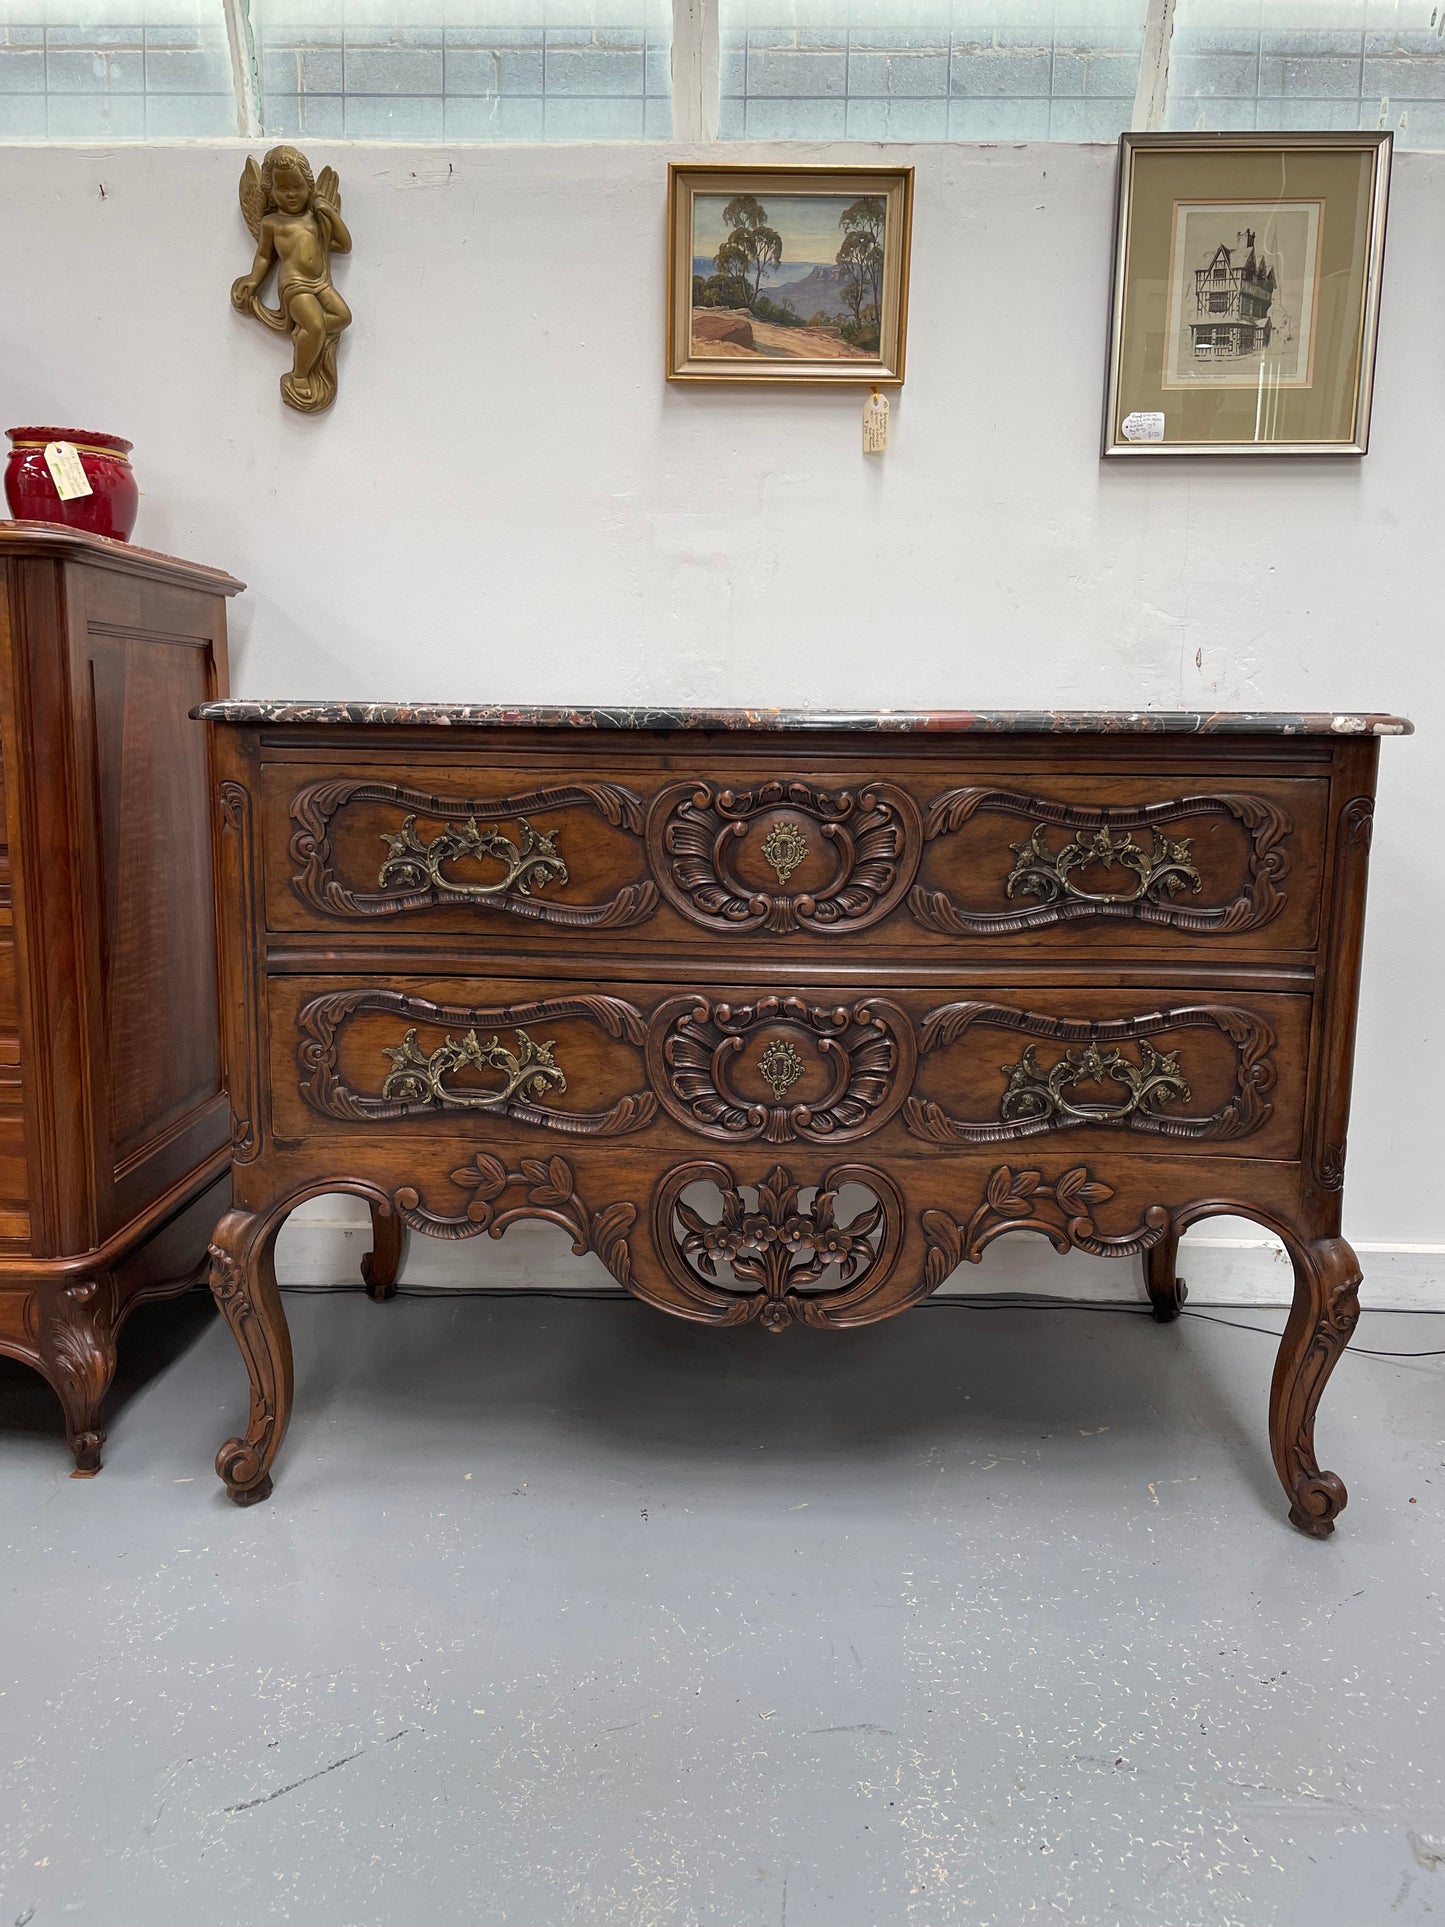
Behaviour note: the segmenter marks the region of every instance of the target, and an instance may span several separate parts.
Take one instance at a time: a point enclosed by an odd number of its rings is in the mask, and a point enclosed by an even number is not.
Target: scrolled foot
[[[68,1441],[75,1460],[75,1469],[70,1476],[77,1479],[94,1477],[102,1468],[102,1454],[106,1436],[104,1429],[97,1428],[69,1434]]]
[[[1285,1238],[1295,1269],[1295,1297],[1277,1357],[1270,1398],[1270,1441],[1276,1468],[1290,1504],[1290,1522],[1310,1537],[1328,1538],[1347,1501],[1346,1486],[1335,1473],[1320,1470],[1314,1448],[1314,1418],[1324,1386],[1351,1336],[1359,1315],[1358,1292],[1362,1274],[1350,1244],[1338,1237],[1306,1241]]]
[[[92,1477],[101,1469],[106,1433],[102,1420],[103,1402],[112,1380],[116,1363],[114,1287],[109,1274],[44,1288],[38,1317],[39,1363],[61,1402],[65,1417],[67,1441],[75,1460],[74,1477]]]
[[[246,1440],[236,1437],[226,1441],[219,1450],[215,1464],[216,1473],[225,1483],[228,1495],[236,1504],[253,1504],[270,1495],[272,1488],[271,1478],[256,1447]]]
[[[238,1488],[227,1485],[227,1497],[238,1507],[247,1507],[263,1502],[271,1497],[273,1490],[273,1481],[268,1473],[252,1486]]]
[[[1347,1491],[1342,1480],[1332,1472],[1322,1472],[1317,1477],[1303,1481],[1295,1490],[1289,1514],[1290,1522],[1309,1536],[1324,1538],[1333,1533],[1336,1519],[1347,1503]]]

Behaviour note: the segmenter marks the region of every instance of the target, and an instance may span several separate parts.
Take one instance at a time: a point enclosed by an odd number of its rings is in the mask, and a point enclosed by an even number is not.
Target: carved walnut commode
[[[1345,1487],[1313,1455],[1314,1408],[1357,1317],[1358,1268],[1340,1224],[1358,968],[1378,737],[1410,726],[1374,716],[682,713],[220,702],[199,709],[212,728],[227,1053],[234,1110],[235,1204],[214,1237],[212,1282],[251,1372],[249,1427],[221,1447],[217,1468],[238,1503],[264,1499],[291,1405],[291,1350],[271,1255],[284,1216],[307,1196],[346,1189],[416,1230],[444,1238],[499,1237],[521,1217],[550,1220],[640,1298],[701,1323],[845,1329],[912,1306],[1006,1231],[1038,1232],[1057,1249],[1140,1258],[1157,1317],[1179,1312],[1178,1236],[1201,1217],[1238,1212],[1276,1232],[1291,1252],[1297,1287],[1270,1394],[1270,1443],[1296,1526],[1324,1536],[1345,1503]]]

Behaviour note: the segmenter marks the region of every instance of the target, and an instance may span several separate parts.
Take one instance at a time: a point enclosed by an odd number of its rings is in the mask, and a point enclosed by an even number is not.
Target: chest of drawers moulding
[[[272,1259],[277,1230],[302,1199],[338,1189],[366,1198],[379,1222],[449,1239],[500,1236],[521,1217],[550,1221],[642,1300],[702,1323],[844,1331],[910,1307],[1008,1232],[1140,1263],[1157,1318],[1178,1316],[1177,1240],[1208,1215],[1243,1214],[1280,1236],[1295,1267],[1295,1297],[1270,1390],[1268,1439],[1295,1525],[1318,1537],[1332,1531],[1346,1489],[1313,1455],[1314,1409],[1358,1314],[1359,1270],[1341,1229],[1346,1129],[1378,737],[1410,730],[1393,716],[550,710],[472,706],[217,701],[195,711],[210,727],[224,1039],[233,1110],[234,1204],[214,1233],[211,1280],[251,1376],[248,1426],[221,1447],[216,1468],[238,1504],[265,1498],[292,1404],[292,1354]]]

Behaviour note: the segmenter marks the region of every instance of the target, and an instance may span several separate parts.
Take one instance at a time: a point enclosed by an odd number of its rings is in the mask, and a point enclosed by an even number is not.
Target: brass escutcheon
[[[789,821],[774,824],[762,842],[763,855],[776,873],[780,886],[785,886],[793,873],[798,869],[808,856],[810,847],[807,838],[795,824]]]
[[[804,1075],[805,1065],[798,1051],[788,1042],[775,1038],[762,1052],[758,1066],[760,1073],[771,1090],[776,1100],[781,1101],[785,1095]]]

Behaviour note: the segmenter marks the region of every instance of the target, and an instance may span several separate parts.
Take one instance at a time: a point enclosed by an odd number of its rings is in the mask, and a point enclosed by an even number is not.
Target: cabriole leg
[[[1187,1286],[1175,1270],[1180,1236],[1171,1228],[1164,1238],[1143,1253],[1143,1273],[1155,1320],[1162,1323],[1176,1320],[1187,1298]]]
[[[361,1272],[369,1295],[375,1302],[382,1302],[394,1295],[404,1250],[405,1228],[395,1209],[385,1209],[373,1201],[370,1207],[372,1231],[372,1250],[362,1259]]]
[[[281,1218],[268,1219],[240,1210],[232,1210],[219,1222],[211,1247],[211,1288],[241,1350],[250,1379],[250,1409],[246,1436],[227,1439],[217,1455],[216,1469],[234,1503],[245,1506],[266,1499],[272,1490],[270,1469],[289,1422],[293,1390],[293,1362],[289,1331],[277,1284],[274,1265],[274,1245]]]
[[[1290,1502],[1290,1521],[1313,1537],[1327,1537],[1347,1501],[1346,1487],[1336,1473],[1320,1470],[1314,1451],[1314,1419],[1322,1391],[1358,1320],[1361,1271],[1351,1246],[1340,1237],[1307,1241],[1285,1238],[1295,1270],[1295,1292],[1290,1316],[1281,1339],[1271,1389],[1269,1419],[1271,1446],[1276,1468]]]
[[[68,1442],[75,1459],[75,1477],[89,1477],[100,1471],[106,1434],[101,1417],[104,1398],[110,1386],[116,1366],[114,1287],[108,1272],[98,1277],[39,1287],[38,1345],[41,1369],[59,1397],[64,1412]]]

